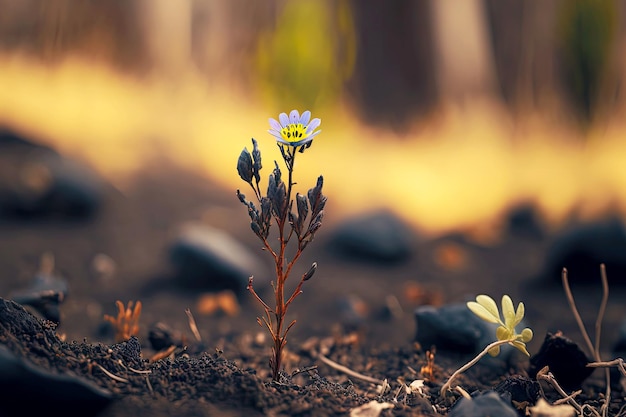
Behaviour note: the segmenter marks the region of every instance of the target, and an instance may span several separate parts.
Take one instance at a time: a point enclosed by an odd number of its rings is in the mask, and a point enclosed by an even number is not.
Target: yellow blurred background
[[[253,136],[258,139],[267,166],[279,156],[266,120],[290,109],[309,110],[322,119],[322,133],[297,163],[296,182],[307,190],[322,173],[335,219],[373,208],[388,207],[424,231],[435,234],[454,229],[491,230],[513,204],[533,202],[554,226],[572,216],[589,217],[626,212],[626,135],[624,85],[626,78],[626,13],[622,2],[589,0],[555,1],[444,0],[387,2],[348,0],[276,0],[263,2],[204,0],[147,0],[92,2],[81,0],[0,0],[0,125],[36,138],[67,155],[84,159],[121,190],[155,158],[164,157],[233,189],[243,186],[236,172],[237,157]]]

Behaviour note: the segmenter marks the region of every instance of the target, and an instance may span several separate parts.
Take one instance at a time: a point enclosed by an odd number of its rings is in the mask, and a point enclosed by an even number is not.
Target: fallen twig
[[[367,382],[378,385],[384,385],[385,381],[374,378],[361,374],[333,361],[321,354],[318,354],[317,357],[323,362],[327,365],[337,370],[353,377],[361,380]]]

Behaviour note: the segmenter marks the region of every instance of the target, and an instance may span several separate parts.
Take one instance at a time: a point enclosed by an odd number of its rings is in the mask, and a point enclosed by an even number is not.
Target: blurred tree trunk
[[[135,5],[149,61],[155,70],[173,78],[178,76],[189,68],[191,60],[191,42],[192,0],[136,0]]]
[[[431,34],[430,11],[430,3],[426,1],[398,0],[391,2],[382,2],[378,0],[351,0],[357,38],[357,51],[354,75],[347,85],[347,89],[364,118],[371,123],[389,124],[397,129],[401,129],[409,124],[412,119],[425,116],[433,107],[437,99],[433,61],[434,53]]]
[[[441,97],[444,101],[450,101],[463,103],[468,99],[480,97],[494,97],[496,78],[492,48],[487,29],[486,9],[483,0],[435,0],[431,2],[434,27],[434,37],[436,48],[437,83]]]
[[[211,0],[194,0],[192,27],[192,49],[193,61],[197,68],[211,79],[224,79],[241,83],[248,86],[253,82],[254,75],[251,70],[254,65],[254,57],[259,39],[259,33],[275,24],[277,12],[277,4],[276,0],[259,2],[246,0],[215,1]]]
[[[514,113],[525,113],[533,111],[553,111],[563,105],[563,89],[559,79],[559,68],[556,33],[557,7],[559,2],[540,0],[486,0],[489,19],[489,27],[494,50],[495,62],[497,70],[499,92]]]

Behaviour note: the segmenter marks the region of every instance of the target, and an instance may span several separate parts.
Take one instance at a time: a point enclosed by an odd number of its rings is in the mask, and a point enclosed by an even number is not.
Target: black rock
[[[606,220],[576,226],[566,230],[556,237],[547,251],[544,276],[560,282],[563,268],[567,268],[570,282],[588,282],[596,284],[600,283],[600,263],[606,264],[608,279],[611,284],[626,283],[626,227],[621,220],[614,218]]]
[[[379,211],[363,215],[347,221],[338,227],[331,233],[330,246],[334,253],[352,259],[382,263],[396,263],[410,259],[414,237],[411,227],[405,223],[394,214],[388,211]]]
[[[509,403],[513,401],[520,403],[526,402],[530,405],[534,405],[540,396],[541,388],[538,382],[523,376],[518,375],[514,375],[508,377],[497,385],[494,389],[500,396],[507,399]]]
[[[182,333],[174,330],[166,324],[158,321],[149,328],[148,339],[153,350],[160,351],[168,348],[171,346],[183,346],[182,337]]]
[[[494,391],[487,391],[489,392],[479,394],[470,398],[461,398],[453,407],[449,413],[449,417],[485,417],[489,416],[506,417],[518,417],[516,410],[508,404]]]
[[[181,233],[169,249],[170,259],[175,269],[176,277],[181,286],[209,290],[222,290],[229,289],[240,295],[246,289],[249,277],[254,275],[254,285],[257,290],[268,285],[267,269],[260,259],[245,247],[225,232],[205,225],[188,225]]]
[[[80,219],[92,216],[100,206],[102,198],[102,182],[93,172],[77,162],[63,157],[51,149],[36,144],[11,131],[0,131],[0,164],[3,168],[0,172],[0,214],[5,217],[20,217],[25,218],[55,216]]]
[[[417,331],[415,339],[426,349],[434,345],[439,350],[449,350],[461,353],[476,354],[483,350],[487,345],[495,340],[495,326],[486,322],[478,317],[467,308],[466,304],[452,304],[439,307],[425,306],[418,307],[415,312]]]
[[[583,381],[592,374],[593,369],[586,366],[590,361],[578,345],[558,332],[555,334],[547,333],[543,343],[539,351],[530,358],[530,365],[529,374],[533,379],[541,369],[547,366],[558,382],[565,390],[570,391],[576,390],[580,388]]]

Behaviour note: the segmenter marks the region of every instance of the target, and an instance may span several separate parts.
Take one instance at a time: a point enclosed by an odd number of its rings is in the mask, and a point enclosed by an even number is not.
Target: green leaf
[[[511,339],[512,335],[512,332],[504,326],[499,326],[496,330],[496,338],[499,340],[506,340]]]
[[[514,324],[516,315],[515,314],[515,310],[511,298],[507,295],[503,295],[502,300],[502,312],[505,325],[508,329],[513,330],[515,326]]]
[[[493,357],[495,357],[499,355],[500,351],[500,346],[496,346],[488,350],[488,353]]]
[[[514,327],[518,325],[522,320],[524,316],[525,312],[525,308],[523,303],[521,301],[518,305],[517,310],[515,314],[515,320],[513,325]]]
[[[530,356],[529,352],[527,351],[526,346],[524,342],[517,340],[519,341],[516,341],[512,342],[512,345],[523,353],[528,356]]]
[[[499,317],[493,315],[491,311],[490,311],[482,305],[476,302],[467,302],[467,306],[475,315],[484,320],[491,323],[501,323]]]
[[[533,337],[533,332],[530,328],[526,328],[524,329],[523,329],[520,335],[521,336],[521,340],[525,343],[527,343],[531,341]]]
[[[497,319],[497,322],[500,322],[500,314],[496,302],[492,298],[488,296],[483,294],[484,295],[478,295],[476,298],[477,303],[484,307],[493,317]]]

